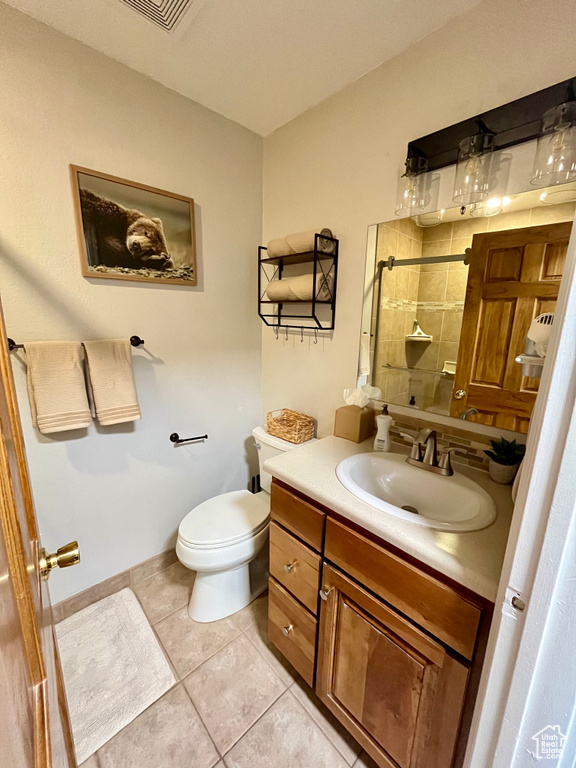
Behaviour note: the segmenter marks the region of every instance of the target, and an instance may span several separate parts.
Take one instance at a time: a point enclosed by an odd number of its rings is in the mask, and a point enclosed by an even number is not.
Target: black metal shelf
[[[266,246],[260,246],[258,250],[258,314],[266,325],[275,328],[289,328],[301,330],[333,330],[335,326],[335,317],[339,240],[316,232],[314,250],[282,256],[268,257]],[[269,282],[282,278],[284,269],[288,267],[307,263],[312,265],[311,273],[313,284],[317,288],[314,296],[308,300],[300,300],[272,301],[267,298],[266,289]],[[334,243],[334,252],[330,253],[320,250],[320,240],[327,240]],[[292,314],[284,311],[284,304],[292,308],[300,305],[304,310],[299,314]],[[327,289],[330,295],[330,299],[320,299],[319,295],[324,295]],[[265,310],[271,306],[276,306],[273,313]],[[301,320],[300,324],[285,321]]]

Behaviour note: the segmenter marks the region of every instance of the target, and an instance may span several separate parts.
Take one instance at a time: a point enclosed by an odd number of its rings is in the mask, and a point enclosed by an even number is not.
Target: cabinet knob
[[[287,574],[291,573],[294,568],[296,564],[296,561],[291,562],[293,563],[285,564],[284,566],[284,570],[286,574]]]
[[[293,625],[291,624],[287,626],[282,628],[282,631],[283,635],[287,637],[293,630]]]
[[[454,398],[458,400],[462,399],[466,397],[467,393],[464,389],[458,389],[454,394]]]
[[[323,601],[327,601],[330,594],[333,590],[333,588],[329,587],[323,587],[319,592],[320,597]]]

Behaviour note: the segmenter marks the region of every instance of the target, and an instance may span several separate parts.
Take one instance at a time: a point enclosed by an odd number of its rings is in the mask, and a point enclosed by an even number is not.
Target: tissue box
[[[343,438],[359,443],[372,436],[375,431],[375,413],[374,409],[367,407],[361,408],[355,405],[347,405],[336,410],[335,415],[334,435]]]

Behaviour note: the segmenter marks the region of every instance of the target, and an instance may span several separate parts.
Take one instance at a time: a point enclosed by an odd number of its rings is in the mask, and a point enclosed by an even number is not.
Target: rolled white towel
[[[284,256],[297,253],[303,253],[313,251],[315,246],[315,237],[316,231],[309,231],[294,233],[282,238],[277,238],[270,241],[267,246],[267,253],[268,257],[275,257]],[[335,243],[325,238],[332,237],[332,233],[330,229],[324,228],[319,233],[325,237],[321,237],[319,241],[319,251],[330,254],[334,252],[335,248]]]
[[[268,285],[266,291],[269,300],[274,302],[291,301],[289,300],[311,301],[315,294],[318,300],[327,301],[332,298],[332,291],[333,279],[331,274],[326,277],[322,274],[316,275],[316,288],[314,291],[314,276],[311,274],[307,274],[278,280],[273,280]]]
[[[267,246],[267,257],[271,258],[276,257],[289,255],[293,252],[290,247],[285,237],[277,238],[270,241]]]

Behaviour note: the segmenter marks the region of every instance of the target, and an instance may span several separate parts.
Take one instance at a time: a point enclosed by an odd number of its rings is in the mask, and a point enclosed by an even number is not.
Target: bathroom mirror
[[[568,202],[554,203],[555,190],[532,191],[495,201],[488,201],[481,210],[456,208],[378,224],[369,228],[359,375],[359,385],[368,384],[380,389],[382,401],[525,433],[538,389],[549,333],[561,279],[576,203],[576,190],[560,189]],[[534,318],[544,316],[530,333],[541,341],[526,340]]]

